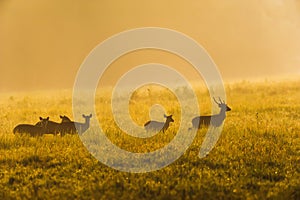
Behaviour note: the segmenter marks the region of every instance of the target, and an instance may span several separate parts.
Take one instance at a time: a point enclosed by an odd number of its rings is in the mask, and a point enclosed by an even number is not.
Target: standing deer
[[[214,127],[219,127],[223,122],[226,117],[226,112],[231,110],[231,108],[227,106],[227,104],[219,98],[219,102],[218,103],[214,97],[213,99],[215,102],[221,109],[219,114],[208,116],[201,116],[195,117],[192,121],[192,123],[193,127],[198,129],[204,126],[209,126],[210,124]]]
[[[148,121],[148,122],[144,124],[144,129],[145,127],[146,131],[153,131],[160,132],[162,131],[163,133],[168,129],[170,122],[174,122],[173,117],[172,119],[172,115],[166,116],[164,113],[164,118],[165,116],[166,120],[165,122],[152,121]]]
[[[74,122],[76,128],[79,134],[81,134],[85,132],[89,127],[90,123],[90,119],[92,116],[92,114],[91,114],[88,116],[87,116],[83,114],[82,117],[85,118],[85,122],[84,123]]]
[[[61,134],[63,135],[67,133],[73,134],[77,133],[81,134],[85,132],[89,127],[90,123],[90,119],[92,116],[92,114],[91,114],[88,116],[87,116],[83,114],[82,117],[85,118],[85,122],[84,123],[76,122],[71,121],[68,117],[64,116],[60,116],[61,120],[62,118],[62,123],[60,125]]]
[[[28,134],[33,137],[36,136],[43,136],[41,135],[45,134],[47,125],[49,121],[49,117],[45,118],[39,117],[40,121],[34,125],[28,124],[20,124],[16,126],[13,130],[13,132],[14,134],[19,133],[24,134]]]

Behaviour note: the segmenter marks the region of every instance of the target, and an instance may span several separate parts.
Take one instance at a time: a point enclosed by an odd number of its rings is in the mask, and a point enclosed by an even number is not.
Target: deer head
[[[41,127],[45,128],[47,126],[49,119],[49,117],[45,118],[39,117],[40,121],[38,123],[37,122],[35,126]]]
[[[91,114],[88,116],[87,116],[83,114],[82,113],[82,117],[88,119],[92,117],[92,114]]]
[[[220,110],[229,111],[231,110],[231,108],[227,106],[227,105],[224,101],[223,102],[219,96],[219,102],[217,102],[217,101],[213,96],[213,99],[217,105],[222,109]]]
[[[164,113],[164,118],[166,118],[166,121],[173,122],[174,122],[174,118],[173,120],[172,115],[166,116]]]
[[[68,117],[64,115],[65,116],[60,115],[61,120],[62,118],[62,123],[65,122],[71,122],[71,121]]]

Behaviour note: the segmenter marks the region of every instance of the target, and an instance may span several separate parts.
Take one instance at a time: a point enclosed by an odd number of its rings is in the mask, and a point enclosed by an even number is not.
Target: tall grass
[[[256,83],[244,82],[226,85],[227,101],[232,110],[228,113],[221,137],[214,148],[207,157],[200,159],[198,155],[203,139],[206,133],[206,129],[199,130],[193,143],[182,157],[168,167],[153,172],[136,174],[117,171],[106,166],[95,159],[86,149],[77,135],[67,135],[63,137],[48,135],[36,138],[25,136],[13,135],[12,128],[19,123],[36,123],[39,116],[45,117],[49,116],[51,120],[59,121],[59,115],[63,114],[72,117],[72,100],[71,91],[17,94],[2,94],[0,98],[0,199],[300,199],[300,189],[300,81],[288,81],[286,82],[266,82]],[[114,123],[109,102],[109,92],[104,95],[100,92],[96,99],[97,118],[103,123],[103,129],[110,140],[123,149],[134,152],[149,152],[161,148],[169,143],[174,137],[179,127],[180,115],[180,105],[170,91],[157,89],[152,92],[152,99],[148,98],[146,91],[141,90],[133,95],[129,106],[132,119],[140,125],[149,120],[149,107],[154,103],[161,103],[168,114],[173,114],[175,121],[165,134],[160,133],[153,137],[147,139],[135,138],[124,133]],[[212,108],[207,91],[198,89],[198,94],[201,113],[208,114]],[[185,92],[184,88],[179,90]]]

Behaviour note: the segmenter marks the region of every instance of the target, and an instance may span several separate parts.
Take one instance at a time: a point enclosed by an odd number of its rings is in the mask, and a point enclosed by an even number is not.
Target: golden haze
[[[152,26],[162,27],[176,30],[192,37],[206,49],[219,67],[222,76],[225,80],[242,79],[247,79],[255,77],[283,76],[291,74],[300,74],[300,3],[296,0],[271,0],[263,1],[255,0],[241,1],[237,0],[223,1],[219,0],[205,1],[187,1],[183,2],[178,0],[170,1],[110,1],[61,1],[57,0],[49,1],[19,1],[1,0],[0,5],[0,91],[15,91],[37,89],[54,89],[71,88],[78,70],[83,60],[94,47],[102,41],[113,35],[125,30],[141,27]],[[174,64],[174,56],[154,55],[146,51],[126,59],[119,63],[117,68],[111,70],[118,73],[113,73],[106,78],[109,84],[111,79],[115,80],[121,71],[126,71],[128,66],[132,63],[152,62]],[[188,70],[183,66],[175,66],[191,77],[195,77],[192,70]]]

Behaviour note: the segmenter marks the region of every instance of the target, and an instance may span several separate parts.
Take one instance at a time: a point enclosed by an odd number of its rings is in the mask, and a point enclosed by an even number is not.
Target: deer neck
[[[169,120],[167,120],[164,125],[165,129],[167,126],[168,128],[171,121]]]
[[[90,118],[85,118],[85,121],[84,126],[85,124],[88,128],[90,122]]]
[[[226,108],[222,108],[219,114],[220,116],[224,116],[225,118],[226,114]]]

